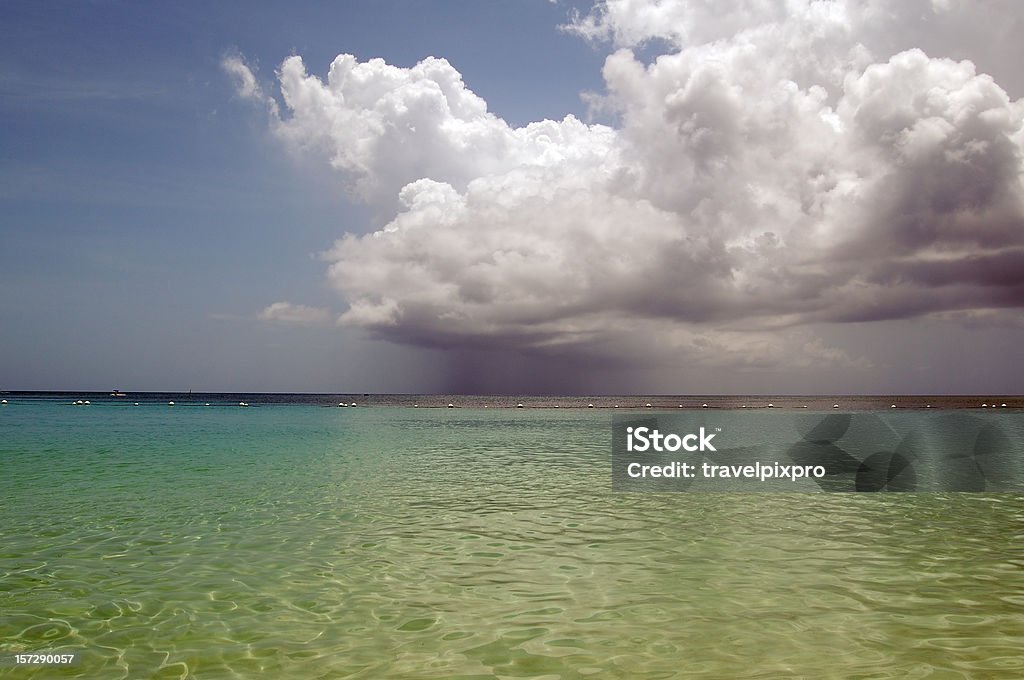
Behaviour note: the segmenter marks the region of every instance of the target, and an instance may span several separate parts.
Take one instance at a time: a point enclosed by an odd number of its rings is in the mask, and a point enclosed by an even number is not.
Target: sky
[[[808,394],[1021,393],[1024,380],[1024,56],[1024,6],[1012,0],[725,0],[608,0],[604,2],[511,0],[502,2],[178,3],[3,3],[0,7],[0,389],[340,392]]]

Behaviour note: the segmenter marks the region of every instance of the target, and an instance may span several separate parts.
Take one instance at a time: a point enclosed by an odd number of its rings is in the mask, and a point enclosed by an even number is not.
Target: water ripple
[[[67,461],[53,473],[5,487],[0,547],[0,651],[78,651],[84,658],[60,677],[252,678],[257,677],[383,678],[533,678],[1020,677],[1024,672],[1024,498],[1007,495],[947,494],[840,495],[630,494],[610,492],[606,436],[595,414],[402,414],[313,409],[281,415],[267,408],[242,439],[234,437],[235,411],[225,421],[206,419],[199,432],[163,419],[146,431],[123,431],[116,444],[95,445],[107,431],[78,430],[74,446],[48,452]],[[5,473],[39,464],[34,441],[24,434],[24,456],[5,459]],[[50,678],[53,670],[21,668],[15,677]]]

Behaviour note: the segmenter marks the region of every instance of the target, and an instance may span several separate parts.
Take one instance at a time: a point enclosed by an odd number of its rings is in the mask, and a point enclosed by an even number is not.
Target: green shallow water
[[[629,494],[610,491],[610,414],[590,411],[351,409],[280,406],[247,409],[105,405],[82,408],[42,403],[6,409],[0,420],[0,651],[78,651],[82,662],[71,668],[0,667],[4,677],[173,678],[775,678],[1016,678],[1024,675],[1024,496],[993,494]]]

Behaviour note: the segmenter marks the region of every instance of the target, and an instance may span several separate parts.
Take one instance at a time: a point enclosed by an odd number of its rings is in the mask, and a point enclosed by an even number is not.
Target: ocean
[[[785,397],[364,395],[5,393],[0,408],[0,677],[163,678],[1018,678],[1024,669],[1024,493],[630,493],[611,490],[611,416],[618,410],[766,408],[879,412],[897,409],[1022,409],[1022,397]],[[76,653],[75,664],[63,667],[16,664],[14,653]]]

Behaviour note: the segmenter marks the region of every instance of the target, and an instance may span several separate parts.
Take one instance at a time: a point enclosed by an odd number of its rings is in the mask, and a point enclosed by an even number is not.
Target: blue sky
[[[447,56],[510,122],[586,111],[578,91],[600,86],[600,53],[557,30],[566,10],[545,2],[445,3],[410,2],[145,4],[113,2],[5,3],[0,10],[0,150],[1,311],[0,389],[95,389],[374,390],[428,389],[417,357],[357,339],[351,330],[268,327],[252,319],[273,300],[297,298],[317,305],[337,302],[315,257],[345,230],[366,231],[373,225],[369,211],[346,201],[335,183],[290,158],[268,133],[259,111],[240,101],[220,65],[225,53],[242,53],[271,72],[285,56],[301,52],[319,70],[342,51],[408,65],[433,54]],[[372,366],[352,356],[382,358]]]
[[[1018,71],[1024,12],[1018,4],[962,5],[929,1],[793,3],[786,10],[758,3],[681,0],[598,4],[518,0],[505,2],[183,3],[3,3],[0,19],[0,389],[388,392],[1018,392],[1022,374],[1024,203],[1021,174],[1024,77]]]

